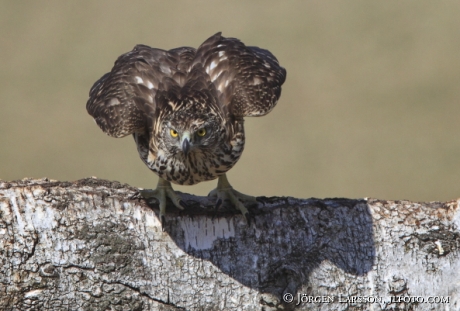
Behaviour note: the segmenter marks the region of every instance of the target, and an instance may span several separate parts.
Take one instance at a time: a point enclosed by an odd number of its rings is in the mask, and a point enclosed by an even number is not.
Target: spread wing
[[[204,42],[197,50],[192,66],[200,62],[204,69],[215,86],[219,94],[220,103],[225,106],[235,117],[256,116],[263,116],[272,110],[276,104],[281,94],[281,87],[285,80],[286,76],[286,70],[280,66],[275,56],[267,50],[256,47],[247,47],[240,40],[233,38],[223,38],[219,32]]]
[[[112,69],[94,84],[90,91],[90,97],[86,105],[88,113],[93,116],[96,122],[104,132],[111,136],[122,137],[137,132],[149,131],[160,114],[165,113],[169,99],[184,96],[206,100],[209,105],[221,110],[224,115],[240,118],[247,116],[263,116],[272,110],[281,94],[281,87],[286,77],[286,71],[269,51],[255,47],[247,47],[237,39],[223,37],[218,33],[204,42],[197,50],[189,47],[183,47],[167,51],[138,44],[132,51],[120,56]]]
[[[114,137],[122,137],[137,132],[144,132],[149,128],[157,113],[158,107],[157,97],[161,93],[168,92],[168,90],[184,83],[187,69],[195,54],[195,49],[187,47],[179,48],[168,51],[157,49],[142,45],[137,45],[133,50],[120,56],[117,60],[111,72],[107,73],[94,84],[90,91],[90,97],[86,105],[88,113],[93,116],[96,122],[105,133]]]

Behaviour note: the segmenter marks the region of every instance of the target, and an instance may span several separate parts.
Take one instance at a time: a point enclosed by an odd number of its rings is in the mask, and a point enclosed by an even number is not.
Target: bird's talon
[[[249,212],[245,212],[247,213],[243,214],[244,219],[245,219],[248,226],[252,225],[251,224],[251,218]]]
[[[135,193],[128,197],[128,199],[132,200],[135,199],[140,199],[141,197],[140,191],[136,191]]]
[[[189,207],[187,203],[186,203],[182,200],[180,200],[179,203],[180,206],[185,209]]]
[[[208,195],[217,198],[215,206],[215,209],[217,209],[223,204],[224,200],[229,200],[233,206],[237,208],[241,213],[246,220],[247,221],[248,210],[240,200],[247,202],[257,202],[255,197],[249,196],[241,193],[233,189],[229,183],[227,179],[225,173],[219,177],[217,188],[213,190]]]
[[[162,230],[164,233],[165,229],[165,223],[166,225],[165,217],[164,215],[160,215],[161,223]]]
[[[158,201],[160,211],[159,216],[162,227],[164,230],[165,220],[165,216],[167,202],[167,198],[171,199],[171,200],[176,207],[181,210],[188,207],[188,206],[172,188],[170,182],[160,178],[158,182],[157,188],[154,190],[140,190],[139,192],[142,197],[147,200],[154,198]]]

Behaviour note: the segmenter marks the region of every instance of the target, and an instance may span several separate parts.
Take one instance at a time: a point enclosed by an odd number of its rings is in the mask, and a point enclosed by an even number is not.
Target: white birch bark
[[[249,209],[254,216],[249,227],[237,211],[228,206],[214,212],[213,201],[206,198],[182,194],[190,207],[184,212],[168,206],[164,233],[157,218],[158,209],[154,201],[149,206],[136,196],[137,189],[119,183],[90,178],[74,182],[61,182],[44,179],[10,182],[0,181],[0,310],[276,310],[460,310],[460,214],[458,201],[421,203],[398,201],[333,199],[259,198],[260,204]]]

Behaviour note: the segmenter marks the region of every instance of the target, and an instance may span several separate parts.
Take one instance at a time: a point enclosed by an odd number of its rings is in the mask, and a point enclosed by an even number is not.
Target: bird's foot
[[[219,177],[217,188],[211,191],[208,196],[217,198],[216,203],[216,209],[220,207],[225,200],[229,200],[236,208],[240,210],[246,222],[250,225],[250,217],[249,213],[247,209],[240,200],[247,202],[253,203],[257,203],[256,198],[252,196],[246,195],[235,190],[231,186],[228,181],[225,174]]]
[[[165,216],[167,198],[170,198],[174,205],[178,208],[182,210],[187,207],[187,205],[173,189],[170,182],[160,178],[158,182],[157,188],[153,190],[148,189],[140,191],[140,195],[145,199],[155,198],[159,203],[160,212],[159,216],[163,230],[164,230]]]

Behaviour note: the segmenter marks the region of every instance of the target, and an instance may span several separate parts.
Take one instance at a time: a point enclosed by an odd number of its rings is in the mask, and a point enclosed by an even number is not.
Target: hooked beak
[[[184,132],[182,136],[181,143],[182,152],[183,152],[186,157],[190,149],[190,134],[188,132]]]

